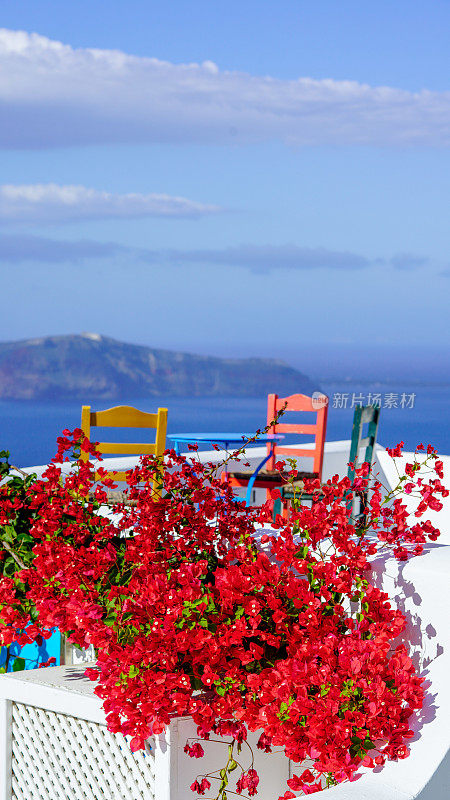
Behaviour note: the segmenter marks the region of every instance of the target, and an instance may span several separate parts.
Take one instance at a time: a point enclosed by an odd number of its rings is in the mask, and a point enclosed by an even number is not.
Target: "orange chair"
[[[271,422],[284,407],[286,415],[292,412],[306,412],[315,413],[315,420],[314,424],[302,422],[284,422],[284,414],[281,420],[272,425],[269,432],[275,434],[295,434],[313,436],[314,440],[314,448],[305,448],[301,443],[289,446],[276,442],[267,445],[267,453],[269,457],[264,467],[254,477],[250,471],[244,472],[233,471],[228,473],[231,485],[235,487],[244,487],[250,484],[252,488],[265,488],[267,492],[267,499],[270,499],[270,491],[278,486],[283,485],[283,480],[279,472],[275,470],[275,463],[280,459],[304,457],[312,460],[312,471],[299,471],[299,480],[317,478],[321,481],[328,408],[328,398],[324,395],[313,398],[300,394],[296,394],[281,399],[275,394],[268,394],[267,425]]]
[[[157,413],[144,412],[130,406],[119,406],[93,413],[90,406],[82,406],[81,427],[86,437],[91,440],[91,427],[144,428],[155,429],[155,441],[142,443],[126,443],[100,442],[97,446],[98,451],[102,454],[162,455],[165,449],[167,422],[167,408],[159,408]],[[117,481],[125,481],[126,471],[113,470],[107,475]],[[87,461],[90,455],[82,452],[81,459]]]

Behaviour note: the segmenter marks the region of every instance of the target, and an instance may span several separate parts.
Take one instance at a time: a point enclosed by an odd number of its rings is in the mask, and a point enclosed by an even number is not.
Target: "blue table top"
[[[198,442],[232,444],[243,444],[254,437],[256,433],[240,432],[185,432],[183,433],[175,433],[167,434],[168,438],[181,442]],[[267,433],[260,434],[254,444],[273,442],[285,438],[283,434],[274,434]]]

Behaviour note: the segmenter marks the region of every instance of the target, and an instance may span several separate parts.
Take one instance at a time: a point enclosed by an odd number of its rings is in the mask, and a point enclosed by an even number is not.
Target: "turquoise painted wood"
[[[379,424],[380,406],[357,406],[354,412],[349,463],[357,467],[366,462],[372,466]],[[367,498],[366,493],[362,494],[350,493],[347,502],[347,507],[351,515],[351,522],[358,526],[365,524],[365,516],[363,511]],[[352,483],[355,476],[355,469],[349,466],[347,475]],[[367,424],[366,436],[363,436],[363,428]]]
[[[366,462],[372,465],[379,423],[380,409],[378,406],[357,406],[354,413],[349,462],[359,465]],[[355,473],[349,466],[348,473],[349,480],[353,480]],[[368,423],[368,428],[365,436],[363,438],[363,426]]]

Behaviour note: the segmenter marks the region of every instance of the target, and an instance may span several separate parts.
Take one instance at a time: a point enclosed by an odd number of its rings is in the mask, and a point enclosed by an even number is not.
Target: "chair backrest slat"
[[[315,434],[317,430],[317,424],[305,424],[299,425],[288,423],[277,423],[277,433],[282,433]]]
[[[285,455],[293,457],[299,456],[302,457],[314,458],[315,450],[316,449],[299,448],[284,446],[286,447],[278,446],[277,449],[277,455]]]
[[[90,406],[82,406],[81,427],[86,437],[91,440],[91,427],[132,428],[146,428],[155,430],[155,442],[135,443],[101,442],[96,446],[101,454],[150,455],[162,455],[165,449],[167,422],[167,408],[159,408],[157,413],[144,412],[130,406],[119,406],[99,411],[92,412]],[[125,480],[125,472],[115,470],[108,473],[109,477],[119,480]],[[81,459],[87,461],[89,457],[87,453],[81,452]]]
[[[156,428],[158,423],[158,414],[145,412],[139,410],[130,406],[119,406],[108,409],[91,413],[91,427],[111,427]]]
[[[109,442],[98,442],[98,449],[101,453],[106,454],[150,455],[154,455],[156,452],[156,445],[147,443],[131,443]]]
[[[292,457],[300,456],[309,458],[313,460],[313,471],[321,479],[328,409],[328,399],[325,395],[312,398],[302,394],[295,394],[281,399],[275,394],[269,394],[268,399],[267,421],[268,425],[284,407],[286,412],[312,412],[316,414],[315,424],[293,423],[278,422],[271,426],[270,432],[275,434],[284,432],[302,435],[307,434],[314,434],[314,447],[310,449],[300,447],[288,447],[275,443],[272,450],[272,456],[267,463],[267,470],[274,469],[278,455],[288,455]],[[268,454],[270,451],[270,445],[268,445]]]

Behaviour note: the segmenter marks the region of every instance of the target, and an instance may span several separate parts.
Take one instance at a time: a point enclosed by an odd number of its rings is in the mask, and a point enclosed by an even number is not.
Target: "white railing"
[[[5,675],[0,683],[0,800],[96,800],[101,797],[107,800],[162,800],[163,795],[157,791],[156,774],[158,770],[157,749],[151,741],[146,750],[133,754],[124,736],[112,734],[107,730],[100,700],[93,695],[93,686],[77,667],[56,667]]]

